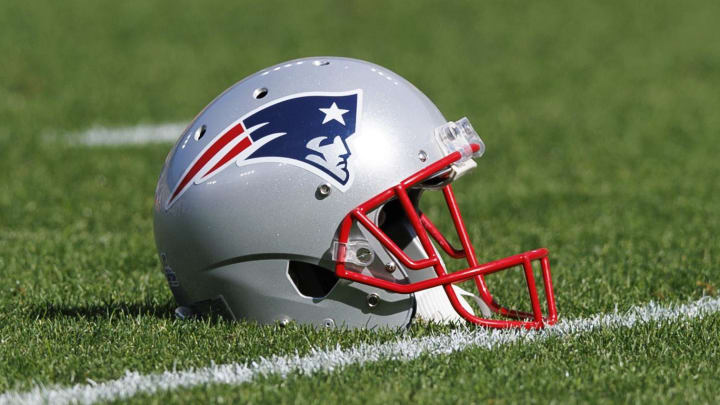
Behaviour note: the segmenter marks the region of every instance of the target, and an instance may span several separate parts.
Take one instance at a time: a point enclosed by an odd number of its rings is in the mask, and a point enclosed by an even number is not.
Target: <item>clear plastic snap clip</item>
[[[459,120],[454,122],[449,122],[439,127],[435,131],[435,138],[439,145],[445,156],[458,151],[462,155],[459,160],[452,164],[455,178],[459,177],[475,167],[476,165],[472,158],[479,158],[484,154],[485,146],[483,142],[466,117],[464,117]],[[477,150],[474,153],[472,145],[476,145]]]
[[[344,262],[366,267],[375,260],[375,256],[374,252],[367,241],[363,240],[352,240],[345,243],[341,243],[337,241],[333,241],[332,248],[332,259],[336,261],[342,260],[344,255]]]

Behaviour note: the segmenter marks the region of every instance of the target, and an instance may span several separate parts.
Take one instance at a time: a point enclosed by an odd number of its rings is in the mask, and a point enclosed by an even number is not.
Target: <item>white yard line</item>
[[[165,123],[167,124],[149,125],[141,125],[126,127],[111,128],[99,126],[93,127],[81,132],[64,135],[63,137],[73,143],[90,146],[136,145],[152,143],[171,143],[176,141],[180,136],[186,127],[187,123]]]
[[[123,399],[142,393],[150,393],[209,384],[240,384],[249,382],[259,376],[272,375],[286,376],[291,373],[308,374],[321,371],[333,371],[349,365],[357,365],[384,360],[410,361],[424,354],[440,355],[475,347],[492,348],[518,341],[528,343],[553,337],[586,333],[603,328],[620,328],[655,322],[672,321],[683,317],[700,318],[720,311],[720,298],[704,298],[688,304],[666,307],[651,303],[644,306],[634,307],[626,313],[599,314],[590,318],[562,321],[555,326],[538,331],[469,329],[456,330],[449,334],[419,338],[400,338],[393,342],[377,344],[364,344],[348,349],[315,350],[304,356],[293,355],[264,358],[245,364],[236,363],[186,370],[144,375],[136,372],[127,371],[123,378],[98,383],[92,382],[66,387],[57,386],[51,387],[40,386],[26,392],[7,392],[0,395],[0,404],[11,403],[90,403]]]

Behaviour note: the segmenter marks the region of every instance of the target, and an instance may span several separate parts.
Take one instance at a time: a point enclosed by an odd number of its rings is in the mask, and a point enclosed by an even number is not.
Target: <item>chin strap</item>
[[[442,286],[439,286],[428,289],[419,291],[415,293],[417,308],[416,316],[424,320],[445,323],[464,322],[464,320],[452,306],[446,293]],[[452,287],[456,293],[461,304],[467,311],[474,314],[475,312],[468,302],[462,297],[468,297],[475,301],[480,308],[481,312],[484,317],[490,317],[493,313],[481,298],[453,284]]]

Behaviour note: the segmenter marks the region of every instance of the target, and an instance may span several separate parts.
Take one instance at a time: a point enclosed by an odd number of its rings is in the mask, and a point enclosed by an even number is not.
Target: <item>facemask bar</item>
[[[406,191],[437,172],[468,158],[469,153],[456,150],[440,160],[412,175],[393,188],[388,189],[354,209],[343,219],[336,246],[336,273],[338,277],[399,293],[407,294],[442,285],[454,309],[467,321],[484,326],[496,328],[522,327],[527,328],[541,328],[546,324],[553,324],[558,320],[553,290],[547,249],[539,249],[482,264],[478,263],[450,184],[441,187],[463,249],[455,249],[427,217],[417,213]],[[418,282],[405,284],[384,280],[346,269],[346,257],[354,257],[354,253],[347,250],[352,248],[348,241],[352,226],[355,221],[359,222],[392,254],[410,270],[419,270],[432,266],[438,277]],[[393,198],[398,198],[428,257],[414,261],[366,215]],[[510,310],[497,304],[490,293],[484,279],[485,275],[522,265],[532,306],[532,313]],[[506,320],[481,318],[467,311],[460,303],[452,284],[470,279],[475,281],[481,298],[493,312],[512,319]],[[428,236],[436,240],[440,247],[453,258],[466,258],[469,268],[452,273],[447,273]],[[548,311],[548,316],[543,318],[532,267],[534,260],[540,261]],[[470,143],[472,153],[480,152],[480,144]]]

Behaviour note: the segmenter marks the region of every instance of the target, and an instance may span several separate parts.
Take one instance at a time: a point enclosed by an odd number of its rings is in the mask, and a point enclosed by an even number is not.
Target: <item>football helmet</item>
[[[481,264],[477,258],[453,192],[452,182],[473,169],[486,148],[467,118],[449,122],[421,91],[392,71],[365,61],[336,57],[316,57],[289,61],[260,71],[231,86],[197,115],[168,154],[157,185],[154,209],[155,239],[165,276],[179,306],[176,312],[180,317],[217,310],[232,318],[284,324],[291,321],[331,327],[405,327],[417,318],[440,321],[466,320],[483,326],[540,328],[557,320],[547,249],[540,249]],[[526,279],[532,311],[524,312],[501,307],[489,292],[484,276],[510,268],[520,268]],[[431,190],[443,193],[461,248],[454,247],[418,205],[423,192]],[[545,317],[536,286],[533,264],[538,262],[545,293]],[[439,250],[449,258],[466,260],[466,269],[449,273]],[[478,296],[461,289],[453,284],[473,279]]]

